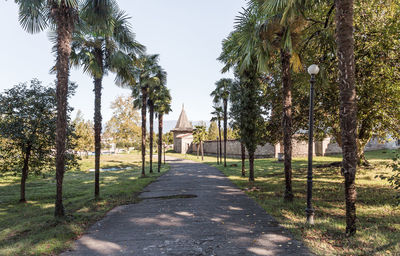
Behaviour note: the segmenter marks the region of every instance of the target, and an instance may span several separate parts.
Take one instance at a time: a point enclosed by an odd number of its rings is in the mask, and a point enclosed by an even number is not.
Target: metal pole
[[[312,171],[313,149],[313,130],[314,122],[313,117],[314,97],[314,93],[315,75],[311,75],[310,84],[310,94],[309,117],[309,131],[308,154],[308,161],[307,184],[307,206],[306,211],[307,223],[313,225],[314,223],[314,210],[312,206],[312,195],[313,175]]]

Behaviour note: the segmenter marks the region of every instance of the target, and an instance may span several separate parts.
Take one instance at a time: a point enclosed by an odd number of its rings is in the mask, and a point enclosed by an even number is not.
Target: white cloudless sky
[[[229,77],[231,74],[220,74],[222,64],[215,59],[220,55],[222,40],[232,31],[235,17],[246,4],[246,0],[205,0],[201,1],[187,0],[118,0],[120,8],[126,11],[128,15],[132,17],[130,21],[137,40],[146,46],[148,54],[160,54],[160,63],[168,74],[168,87],[171,91],[172,97],[172,113],[165,117],[166,120],[177,120],[183,104],[190,120],[207,120],[211,119],[212,104],[209,94],[213,90],[215,81],[223,77]],[[20,82],[26,82],[33,78],[37,78],[47,85],[54,82],[55,76],[48,73],[55,59],[51,52],[51,44],[48,39],[46,32],[32,35],[24,31],[18,23],[18,9],[14,1],[0,1],[0,22],[2,31],[0,41],[0,92]],[[76,111],[81,109],[86,119],[92,119],[94,102],[93,83],[91,78],[78,69],[73,69],[70,76],[70,80],[76,82],[78,86],[76,93],[70,100],[70,104]],[[130,95],[129,90],[118,88],[114,82],[114,74],[109,74],[103,81],[102,113],[104,122],[110,119],[112,114],[110,107],[111,102],[119,95]]]

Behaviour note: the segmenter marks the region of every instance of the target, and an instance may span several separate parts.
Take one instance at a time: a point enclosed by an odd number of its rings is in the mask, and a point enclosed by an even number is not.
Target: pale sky
[[[164,118],[167,120],[177,120],[183,104],[190,120],[207,120],[211,119],[212,104],[209,94],[213,90],[215,81],[223,77],[232,76],[228,74],[220,74],[222,64],[216,60],[221,50],[221,42],[233,29],[234,18],[246,4],[246,0],[205,0],[201,1],[187,0],[119,0],[120,8],[124,10],[132,17],[131,22],[137,40],[146,46],[149,54],[160,54],[160,63],[168,74],[168,87],[171,91],[173,112]],[[49,74],[49,69],[54,63],[54,57],[51,52],[51,45],[45,32],[32,35],[24,31],[18,23],[17,5],[12,1],[0,1],[0,21],[2,32],[0,43],[0,93],[20,82],[26,82],[33,78],[37,78],[47,85],[54,81],[55,76]],[[86,119],[93,119],[94,96],[92,79],[79,69],[72,69],[70,79],[78,84],[76,94],[70,101],[71,106],[82,111]],[[104,78],[103,85],[102,111],[104,122],[110,119],[112,112],[109,105],[118,95],[130,95],[129,90],[118,88],[114,82],[114,75],[110,75]]]

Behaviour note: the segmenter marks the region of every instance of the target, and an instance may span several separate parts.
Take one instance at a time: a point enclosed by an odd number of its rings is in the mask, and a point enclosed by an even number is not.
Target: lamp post
[[[313,63],[308,69],[308,73],[311,75],[310,84],[310,92],[309,115],[309,131],[308,154],[308,161],[307,184],[307,205],[306,212],[307,224],[314,225],[314,210],[312,206],[312,190],[313,180],[312,182],[313,176],[312,170],[313,148],[313,133],[314,119],[313,115],[314,101],[314,93],[315,77],[319,71],[319,67]]]

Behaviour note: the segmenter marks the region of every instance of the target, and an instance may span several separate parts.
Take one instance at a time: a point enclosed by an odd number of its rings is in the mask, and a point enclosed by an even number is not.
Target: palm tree
[[[202,160],[203,162],[204,158],[204,152],[203,143],[206,139],[207,138],[207,134],[206,127],[202,125],[198,125],[200,126],[195,126],[195,128],[193,132],[194,142],[198,144],[197,152],[199,152],[199,146],[201,150]]]
[[[223,108],[220,106],[219,101],[218,103],[214,103],[213,107],[214,111],[210,113],[214,116],[211,120],[212,121],[217,121],[218,127],[219,137],[219,141],[216,142],[219,143],[219,158],[222,163],[222,145],[221,126],[221,121],[223,114]]]
[[[117,84],[122,87],[129,88],[132,90],[132,96],[138,100],[141,99],[142,130],[142,144],[141,148],[142,152],[142,176],[145,176],[145,167],[146,145],[146,117],[149,94],[149,88],[159,86],[162,84],[166,84],[166,72],[158,65],[159,55],[151,55],[141,54],[137,60],[133,60],[132,64],[123,68],[118,71],[118,79]]]
[[[342,167],[342,173],[345,178],[346,218],[346,236],[353,236],[356,232],[356,196],[355,181],[357,162],[357,143],[356,139],[357,125],[356,93],[355,84],[354,36],[354,27],[353,23],[354,7],[353,0],[339,0],[335,1],[336,13],[336,34],[337,52],[339,67],[340,110],[339,112],[340,120],[343,158]],[[303,13],[305,9],[315,6],[318,1],[312,0],[305,1],[301,0],[281,1],[283,0],[270,0],[265,2],[265,9],[274,12],[278,11],[283,13],[281,22],[284,23]]]
[[[214,103],[217,103],[221,101],[223,102],[223,110],[224,132],[224,167],[226,167],[226,153],[227,137],[228,107],[228,101],[230,90],[231,85],[232,87],[233,80],[231,79],[223,78],[216,82],[216,89],[210,94],[213,98]]]
[[[84,72],[89,74],[94,79],[95,105],[94,109],[95,153],[95,197],[99,198],[99,186],[101,143],[102,117],[101,112],[101,94],[103,77],[109,72],[118,72],[119,69],[132,63],[131,57],[143,51],[144,47],[135,41],[128,21],[129,17],[122,11],[118,7],[115,1],[110,0],[106,1],[86,1],[81,9],[80,16],[80,22],[73,36],[71,63],[78,67],[83,66]]]
[[[77,18],[78,0],[38,0],[34,1],[28,0],[14,0],[19,6],[19,21],[22,27],[30,33],[36,33],[44,30],[50,26],[54,26],[57,39],[56,49],[57,61],[56,59],[57,85],[56,93],[57,103],[56,153],[56,186],[55,217],[64,216],[64,208],[62,200],[62,188],[65,169],[65,155],[67,120],[67,99],[69,80],[69,59],[71,51],[71,45],[72,35]]]
[[[158,126],[159,124],[158,133],[158,172],[160,172],[161,165],[162,159],[162,153],[163,131],[163,116],[171,111],[171,97],[170,92],[165,86],[161,86],[160,90],[157,93],[156,97],[154,101],[155,106],[155,110],[158,116]]]

